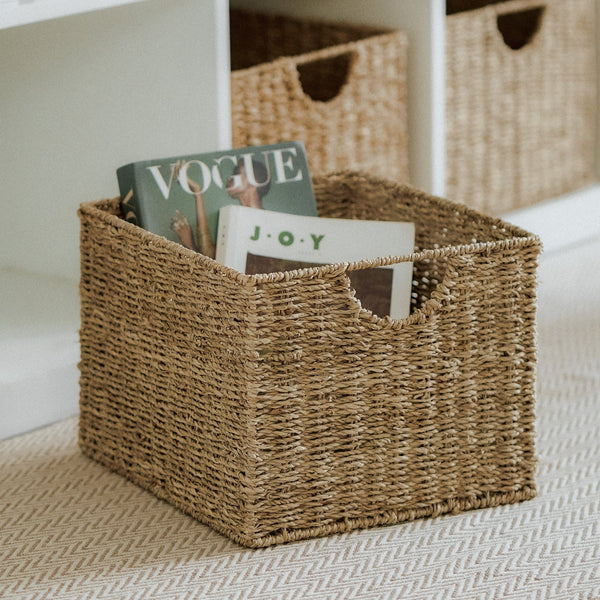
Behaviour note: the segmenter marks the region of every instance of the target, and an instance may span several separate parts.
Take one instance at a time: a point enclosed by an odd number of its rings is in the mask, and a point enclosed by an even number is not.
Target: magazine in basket
[[[125,219],[145,229],[214,258],[219,210],[226,205],[235,204],[304,215],[317,215],[317,210],[303,142],[286,142],[276,144],[235,149],[224,151],[134,162],[118,168],[117,175],[121,197],[121,207]]]
[[[383,266],[369,267],[367,261],[384,257],[409,255],[414,251],[415,223],[311,217],[261,210],[240,206],[231,205],[222,208],[220,212],[217,242],[216,259],[227,266],[248,274],[268,273],[301,269],[331,263],[361,263],[346,270],[361,306],[377,315],[399,319],[409,316],[412,281],[412,263],[404,261]]]

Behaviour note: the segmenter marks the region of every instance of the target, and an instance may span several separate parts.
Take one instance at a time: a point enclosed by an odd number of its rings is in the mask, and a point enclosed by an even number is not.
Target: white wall
[[[596,35],[597,43],[597,73],[599,73],[597,82],[598,96],[598,106],[600,106],[600,0],[596,0],[596,22],[597,31]],[[596,167],[597,176],[600,181],[600,109],[598,110],[596,127],[597,133]]]
[[[128,5],[1,29],[8,21],[0,19],[0,264],[0,440],[78,413],[79,305],[77,283],[79,271],[79,222],[75,213],[79,203],[118,195],[115,169],[128,161],[230,147],[228,0],[151,0],[135,3],[125,0]],[[85,0],[39,0],[21,6],[33,10],[18,13],[19,19],[47,19],[49,9],[82,8]],[[92,5],[118,4],[120,0],[91,0]]]
[[[0,204],[3,216],[0,225],[0,266],[76,279],[78,275],[78,223],[75,212],[79,203],[118,194],[114,169],[128,161],[206,150],[229,145],[228,44],[226,0],[151,0],[144,2],[0,30]]]

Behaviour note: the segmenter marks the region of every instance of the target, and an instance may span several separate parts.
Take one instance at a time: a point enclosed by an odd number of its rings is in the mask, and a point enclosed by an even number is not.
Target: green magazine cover
[[[269,145],[135,162],[120,167],[117,172],[123,216],[128,221],[159,235],[214,258],[217,235],[219,210],[226,205],[239,205],[293,214],[316,216],[317,210],[303,142],[294,141]]]

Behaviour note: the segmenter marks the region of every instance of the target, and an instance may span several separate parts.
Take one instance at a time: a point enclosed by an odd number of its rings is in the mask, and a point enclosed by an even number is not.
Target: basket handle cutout
[[[533,8],[497,15],[497,27],[506,45],[513,50],[519,50],[531,43],[540,29],[545,10],[545,6],[541,6]]]
[[[389,293],[385,293],[387,289],[391,289],[393,274],[392,268],[370,268],[352,271],[346,271],[347,283],[350,291],[350,295],[360,302],[362,308],[372,312],[375,315],[382,317],[390,314],[391,308]]]
[[[460,269],[461,257],[454,255],[437,259],[437,282],[432,282],[426,298],[415,304],[413,299],[413,306],[409,316],[401,319],[394,319],[389,317],[389,306],[371,303],[369,296],[377,296],[377,290],[368,290],[369,282],[361,287],[360,282],[356,279],[356,275],[371,270],[389,273],[394,266],[405,265],[415,277],[417,264],[422,262],[428,251],[413,255],[413,262],[395,261],[379,266],[367,267],[361,266],[357,268],[349,267],[337,275],[345,291],[345,298],[355,307],[358,320],[366,318],[386,327],[397,328],[408,327],[426,322],[433,318],[451,298],[455,280]],[[384,275],[378,285],[389,285]],[[413,298],[417,292],[413,286],[411,293]],[[365,281],[370,282],[368,276]]]
[[[328,102],[339,96],[345,85],[349,82],[351,69],[356,57],[354,51],[347,51],[342,53],[296,64],[299,84],[303,93],[313,101]]]

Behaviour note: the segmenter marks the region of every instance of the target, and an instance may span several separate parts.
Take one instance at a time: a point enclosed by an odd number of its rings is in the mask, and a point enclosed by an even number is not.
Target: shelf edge
[[[503,219],[540,236],[543,244],[545,254],[556,252],[600,236],[600,183],[582,189],[523,209],[508,212],[502,215]]]

